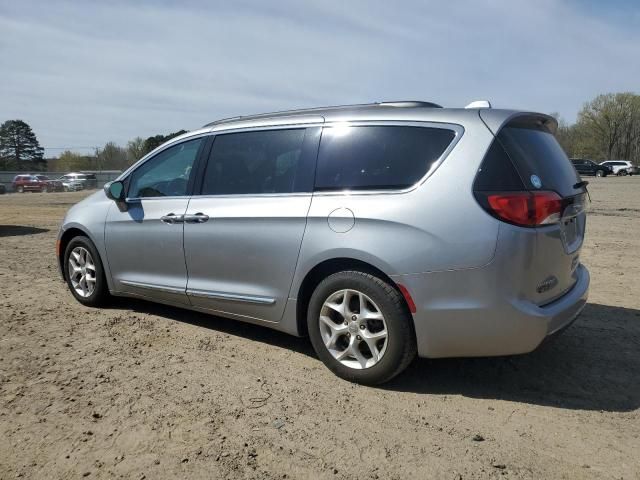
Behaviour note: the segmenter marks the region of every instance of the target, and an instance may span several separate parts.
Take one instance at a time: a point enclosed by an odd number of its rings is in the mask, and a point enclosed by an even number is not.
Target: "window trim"
[[[313,196],[343,196],[347,195],[351,196],[364,195],[395,195],[408,193],[417,189],[429,179],[449,155],[463,136],[465,130],[462,125],[446,122],[422,121],[409,121],[395,120],[391,121],[379,120],[361,120],[356,121],[336,121],[326,122],[322,128],[340,127],[349,126],[349,127],[362,126],[401,126],[444,129],[453,131],[454,137],[448,146],[436,161],[434,161],[428,171],[419,179],[413,184],[405,188],[383,189],[358,189],[354,190],[350,189],[336,190],[314,190]],[[316,154],[316,170],[318,160]]]
[[[157,201],[168,199],[188,199],[192,197],[205,198],[237,198],[326,196],[395,195],[408,193],[414,191],[427,181],[447,158],[465,133],[465,128],[459,124],[448,122],[425,121],[387,120],[347,120],[341,121],[298,123],[289,123],[278,125],[268,125],[235,127],[219,130],[201,132],[163,145],[151,155],[144,157],[122,173],[116,180],[124,182],[128,194],[129,180],[131,174],[143,165],[165,150],[176,145],[199,138],[205,138],[199,150],[192,171],[194,182],[190,184],[186,195],[182,196],[147,197],[126,198],[124,202]],[[377,189],[318,191],[314,191],[319,147],[324,127],[335,127],[337,126],[406,126],[447,129],[454,132],[454,138],[442,154],[432,165],[425,175],[412,185],[403,189]],[[202,195],[203,174],[216,136],[225,134],[272,130],[307,129],[307,131],[318,127],[320,132],[317,137],[311,167],[314,171],[311,189],[307,192],[238,194]]]

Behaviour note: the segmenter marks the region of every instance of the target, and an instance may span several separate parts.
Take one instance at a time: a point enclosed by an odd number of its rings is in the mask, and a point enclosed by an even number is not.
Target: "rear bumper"
[[[403,284],[410,292],[417,306],[414,321],[419,356],[433,358],[448,357],[495,356],[527,353],[539,346],[546,337],[561,330],[575,320],[586,304],[590,280],[589,272],[582,264],[576,270],[577,280],[571,290],[551,303],[541,306],[517,297],[508,298],[503,295],[506,290],[490,266],[478,269],[395,276],[394,281]]]

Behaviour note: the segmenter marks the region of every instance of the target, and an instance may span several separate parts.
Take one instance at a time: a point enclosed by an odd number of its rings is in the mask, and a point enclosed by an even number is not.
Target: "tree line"
[[[640,95],[628,93],[612,93],[600,95],[585,104],[578,114],[576,123],[570,124],[559,118],[559,127],[556,135],[559,142],[570,157],[575,158],[583,158],[600,161],[605,160],[624,160],[631,161],[636,165],[640,165]]]
[[[603,94],[586,103],[580,111],[575,123],[569,124],[555,114],[559,121],[559,126],[556,137],[569,156],[573,158],[586,158],[598,161],[612,159],[632,161],[636,165],[640,165],[640,95],[628,92]],[[90,154],[84,155],[68,150],[64,151],[56,158],[44,159],[44,152],[30,126],[22,120],[9,120],[0,125],[0,170],[39,171],[110,170],[123,170],[166,141],[187,132],[183,130],[165,135],[157,135],[146,138],[137,137],[131,140],[123,147],[113,142],[108,142]]]
[[[44,149],[40,144],[35,134],[27,123],[21,120],[9,120],[0,125],[0,170],[19,171],[61,171],[96,170],[124,170],[148,153],[170,139],[187,132],[182,130],[165,135],[158,134],[145,139],[137,137],[129,141],[125,147],[120,146],[113,142],[107,142],[104,146],[96,148],[91,154],[81,154],[68,150],[63,151],[57,158],[44,158]]]

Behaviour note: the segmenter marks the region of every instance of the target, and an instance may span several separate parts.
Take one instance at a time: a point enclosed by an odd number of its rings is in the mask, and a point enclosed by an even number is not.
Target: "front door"
[[[192,305],[215,312],[235,315],[240,318],[276,322],[282,318],[296,266],[311,200],[313,169],[319,136],[319,128],[291,128],[219,134],[215,137],[202,182],[201,194],[192,196],[185,218],[185,257],[189,276],[187,292]]]
[[[189,191],[192,180],[191,171],[203,140],[199,138],[168,147],[135,169],[125,181],[128,186],[126,208],[114,203],[108,211],[105,229],[105,240],[109,265],[117,292],[146,297],[159,301],[189,304],[186,294],[187,272],[184,259],[183,238],[183,220],[189,201]]]

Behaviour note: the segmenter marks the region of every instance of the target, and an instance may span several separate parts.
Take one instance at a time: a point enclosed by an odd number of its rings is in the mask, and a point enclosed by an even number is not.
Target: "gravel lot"
[[[558,338],[529,355],[507,358],[416,361],[407,372],[383,388],[360,387],[337,379],[316,359],[307,340],[294,338],[260,327],[139,301],[120,299],[110,309],[94,310],[76,303],[58,276],[54,251],[56,230],[67,208],[86,193],[0,194],[0,479],[17,478],[320,478],[333,479],[354,478],[640,478],[640,177],[590,179],[592,201],[583,260],[593,274],[590,302],[578,322]]]

